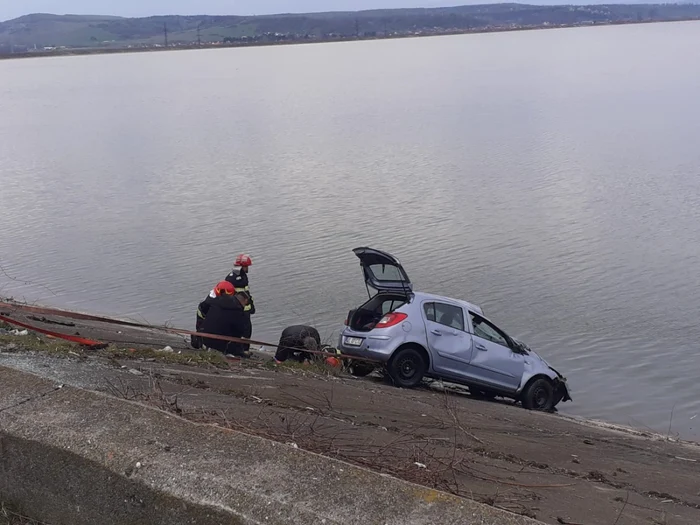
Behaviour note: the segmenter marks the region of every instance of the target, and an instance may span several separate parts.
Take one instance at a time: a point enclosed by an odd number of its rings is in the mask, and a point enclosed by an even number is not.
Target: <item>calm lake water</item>
[[[255,259],[250,281],[256,300],[255,337],[274,342],[285,325],[309,321],[333,340],[349,309],[367,297],[358,263],[350,249],[365,244],[399,256],[418,289],[467,299],[482,305],[493,321],[537,350],[570,378],[576,402],[561,406],[568,413],[668,432],[685,438],[700,439],[700,294],[700,23],[687,23],[526,32],[339,44],[5,61],[0,65],[0,263],[8,275],[34,284],[22,284],[0,275],[0,293],[72,308],[192,327],[196,305],[228,271],[237,252],[249,252]]]

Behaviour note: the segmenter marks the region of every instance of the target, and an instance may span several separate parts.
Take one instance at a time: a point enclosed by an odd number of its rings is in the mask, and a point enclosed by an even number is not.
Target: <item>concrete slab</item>
[[[536,525],[540,522],[444,493],[429,489],[265,439],[215,427],[195,424],[158,410],[98,393],[61,385],[29,374],[0,366],[0,499],[15,505],[34,518],[55,525],[164,524],[339,524],[426,525],[434,523],[468,525]]]

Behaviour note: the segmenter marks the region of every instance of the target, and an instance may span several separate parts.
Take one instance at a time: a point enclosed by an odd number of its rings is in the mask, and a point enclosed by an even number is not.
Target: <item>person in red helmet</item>
[[[202,326],[213,301],[218,297],[222,295],[235,295],[235,287],[230,283],[226,281],[222,281],[215,286],[208,295],[198,306],[196,320],[195,332],[201,332]],[[199,336],[191,336],[191,346],[196,349],[202,348],[203,344],[202,338]]]
[[[243,310],[249,301],[248,292],[237,292],[231,289],[230,283],[220,283],[217,287],[220,292],[210,303],[206,316],[201,325],[201,333],[237,338],[243,338],[246,327],[246,315]],[[204,335],[202,341],[207,348],[217,350],[227,355],[243,357],[249,357],[246,345],[207,337]]]
[[[249,301],[244,311],[245,315],[245,328],[243,337],[249,339],[252,335],[252,324],[251,317],[255,312],[255,306],[250,290],[248,276],[249,270],[253,263],[251,257],[246,254],[241,254],[236,257],[233,270],[226,278],[226,281],[232,284],[235,288],[236,293],[244,292],[249,296]]]

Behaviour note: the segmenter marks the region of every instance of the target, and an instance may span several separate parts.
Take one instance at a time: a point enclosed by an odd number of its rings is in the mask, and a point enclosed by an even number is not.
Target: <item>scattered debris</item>
[[[172,347],[168,346],[167,346],[162,349],[158,350],[158,352],[171,353],[175,352],[174,351]]]
[[[288,444],[287,442],[287,445],[293,447],[291,448],[297,449],[299,448],[297,444],[293,442],[289,442]]]
[[[697,460],[695,459],[686,458],[678,456],[675,456],[675,460],[676,459],[689,462],[697,462]]]
[[[72,322],[64,322],[52,320],[45,317],[28,316],[28,319],[47,324],[57,325],[69,327],[74,327],[77,325]]]
[[[419,468],[423,469],[427,469],[427,466],[425,464],[418,462],[413,463]]]
[[[20,331],[16,329],[9,331],[10,336],[11,335],[16,336],[28,336],[29,334],[28,330],[24,330]]]
[[[85,347],[89,350],[93,350],[93,351],[105,349],[109,347],[109,345],[105,343],[99,343],[101,344],[89,345]]]
[[[129,369],[129,373],[130,373],[137,376],[141,376],[145,375],[140,371],[135,369]]]
[[[557,517],[557,522],[562,525],[582,525],[582,524],[574,522],[569,521],[566,519],[561,517]]]

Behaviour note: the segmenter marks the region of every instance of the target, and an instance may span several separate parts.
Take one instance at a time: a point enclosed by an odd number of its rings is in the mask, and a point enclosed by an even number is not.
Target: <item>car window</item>
[[[424,306],[426,317],[429,321],[435,322],[461,331],[465,331],[463,310],[459,307],[442,303],[426,303]]]
[[[504,333],[497,328],[492,324],[474,313],[470,312],[472,322],[474,329],[474,335],[487,340],[501,345],[509,348],[508,340]]]
[[[382,314],[385,315],[392,312],[405,304],[405,301],[397,300],[387,300],[382,303],[381,310]]]
[[[435,314],[435,304],[433,303],[425,303],[424,306],[424,310],[426,317],[429,321],[435,322],[436,321]]]
[[[405,279],[397,266],[389,265],[377,264],[368,266],[370,270],[377,280],[382,281],[402,281]]]

